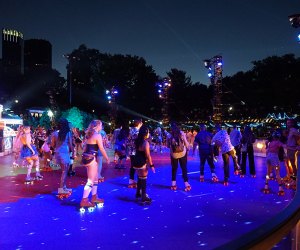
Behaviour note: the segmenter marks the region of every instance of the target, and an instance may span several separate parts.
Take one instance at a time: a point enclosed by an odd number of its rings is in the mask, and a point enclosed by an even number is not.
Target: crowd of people
[[[70,195],[72,191],[66,185],[66,177],[75,175],[73,164],[75,158],[79,156],[80,165],[86,166],[87,172],[87,179],[80,204],[81,207],[92,207],[99,203],[103,204],[104,200],[97,196],[98,183],[103,182],[102,169],[103,157],[107,164],[111,162],[106,151],[108,147],[114,150],[114,168],[119,169],[124,169],[126,160],[130,160],[128,188],[136,188],[136,198],[145,203],[151,203],[151,199],[146,192],[148,171],[150,168],[155,174],[155,167],[150,153],[163,153],[164,149],[169,147],[171,172],[170,185],[171,190],[177,190],[177,177],[178,165],[181,169],[185,191],[191,191],[191,186],[188,179],[188,155],[195,156],[195,152],[199,152],[200,183],[204,181],[204,169],[206,161],[209,167],[212,181],[216,182],[220,181],[215,172],[215,163],[220,152],[222,157],[224,173],[223,182],[226,187],[229,183],[230,171],[230,159],[232,159],[235,174],[243,178],[247,175],[247,165],[249,169],[249,173],[252,178],[256,177],[253,145],[256,141],[256,137],[250,126],[240,127],[234,126],[228,129],[221,128],[218,124],[210,132],[205,124],[200,124],[199,129],[183,131],[178,123],[172,122],[168,130],[158,127],[151,129],[143,123],[141,119],[135,119],[130,128],[128,124],[122,124],[111,133],[107,135],[100,120],[92,120],[87,129],[81,131],[77,128],[73,128],[71,123],[66,119],[62,118],[58,122],[56,127],[50,130],[39,127],[32,131],[30,126],[26,124],[20,126],[14,141],[14,161],[13,166],[21,165],[27,167],[27,174],[24,183],[29,183],[36,179],[41,180],[43,177],[40,170],[41,166],[44,171],[51,171],[51,162],[55,162],[61,169],[61,176],[58,191],[58,195]],[[297,153],[300,149],[300,133],[294,120],[288,119],[286,130],[272,129],[266,141],[266,182],[264,190],[267,194],[269,187],[269,180],[276,178],[279,186],[279,195],[284,195],[283,186],[286,182],[295,183],[297,172]],[[280,162],[285,162],[286,176],[281,179],[280,172]],[[35,178],[32,177],[32,168],[35,168]]]

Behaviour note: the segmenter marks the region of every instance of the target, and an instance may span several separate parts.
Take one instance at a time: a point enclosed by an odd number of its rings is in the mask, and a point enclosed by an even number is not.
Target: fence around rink
[[[218,250],[225,250],[232,249],[230,250],[245,249],[257,250],[266,249],[271,249],[287,235],[292,232],[294,236],[294,240],[292,242],[292,246],[291,250],[296,250],[300,249],[300,189],[300,182],[299,184],[300,176],[300,171],[298,171],[297,176],[297,187],[296,192],[294,198],[290,204],[286,208],[264,224],[256,229],[255,229],[228,243],[216,248]]]

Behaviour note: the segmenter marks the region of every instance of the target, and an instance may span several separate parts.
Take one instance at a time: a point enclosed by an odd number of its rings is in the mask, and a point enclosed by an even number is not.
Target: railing
[[[235,250],[242,249],[265,250],[270,249],[276,244],[281,241],[284,237],[294,230],[296,231],[296,235],[295,239],[293,243],[292,250],[300,249],[300,241],[299,237],[300,219],[300,171],[298,171],[297,176],[297,189],[293,201],[281,212],[261,226],[251,231],[232,241],[215,249],[222,250]]]

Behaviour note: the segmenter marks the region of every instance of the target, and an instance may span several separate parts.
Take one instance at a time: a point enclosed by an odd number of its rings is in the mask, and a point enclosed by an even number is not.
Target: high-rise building
[[[24,71],[23,66],[23,46],[24,44],[23,35],[21,32],[11,29],[7,29],[3,28],[2,31],[2,60],[3,68],[6,73],[16,73],[23,74]]]
[[[30,40],[25,40],[24,45],[24,66],[25,72],[26,72],[38,69],[51,69],[52,67],[52,46],[50,42],[46,40],[40,39],[28,39]]]

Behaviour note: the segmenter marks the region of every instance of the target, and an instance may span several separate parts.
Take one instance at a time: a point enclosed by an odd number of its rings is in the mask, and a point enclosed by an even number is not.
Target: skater
[[[212,176],[212,180],[217,183],[218,179],[215,173],[215,167],[213,159],[214,158],[213,151],[213,145],[212,147],[211,142],[213,135],[209,132],[208,132],[205,124],[202,124],[199,126],[200,130],[196,136],[194,141],[198,144],[200,161],[200,182],[204,182],[204,167],[206,160],[208,164],[209,165]]]
[[[240,176],[241,177],[245,177],[246,173],[246,162],[248,156],[248,158],[250,173],[251,177],[255,178],[256,176],[255,163],[254,158],[254,154],[253,143],[254,143],[256,139],[254,134],[252,131],[250,126],[246,126],[242,134],[242,140],[241,138],[242,148],[241,147],[242,155],[242,161],[241,168],[242,172]]]
[[[74,155],[74,147],[72,141],[72,135],[69,124],[68,120],[64,118],[61,118],[58,123],[58,130],[53,132],[51,136],[51,145],[54,149],[55,151],[55,155],[56,163],[60,165],[62,171],[60,180],[60,184],[58,190],[58,195],[66,195],[71,194],[72,190],[72,189],[67,188],[66,183],[66,179],[70,164],[70,153],[71,151]]]
[[[115,152],[117,155],[117,161],[115,167],[117,169],[124,169],[125,167],[125,163],[127,155],[126,154],[126,149],[127,141],[129,137],[129,128],[123,127],[120,131],[120,132],[115,142]]]
[[[147,165],[147,163],[150,167],[154,174],[155,170],[150,153],[150,145],[148,140],[150,135],[149,130],[144,124],[140,129],[139,132],[137,139],[135,141],[136,154],[131,158],[132,160],[132,164],[133,168],[137,170],[138,178],[136,194],[137,199],[141,198],[141,202],[150,204],[152,200],[147,194],[146,191],[148,171]]]
[[[241,163],[241,143],[242,135],[240,131],[238,130],[236,125],[233,125],[232,130],[231,129],[229,136],[230,134],[230,140],[232,144],[233,145],[236,152],[238,164],[240,165]]]
[[[40,168],[39,161],[38,152],[36,148],[32,143],[32,139],[31,135],[30,126],[23,125],[23,132],[21,136],[20,135],[20,140],[22,143],[21,153],[21,157],[23,161],[23,165],[27,167],[27,175],[25,181],[25,183],[29,183],[33,181],[34,180],[31,176],[32,167],[36,167],[36,179],[40,180],[44,177],[40,174]]]
[[[84,188],[83,195],[80,205],[81,208],[88,207],[94,207],[98,203],[104,203],[103,199],[98,198],[97,194],[98,182],[98,164],[96,160],[98,154],[98,149],[109,165],[109,159],[103,145],[102,137],[99,133],[102,128],[102,122],[99,120],[93,120],[89,125],[85,136],[85,140],[84,151],[82,155],[82,159],[81,163],[86,166],[88,179],[86,184]],[[91,203],[89,200],[89,194],[92,193]]]
[[[278,195],[284,195],[283,185],[283,181],[281,177],[280,176],[280,163],[278,155],[280,147],[285,147],[285,145],[279,141],[281,135],[277,132],[274,132],[272,136],[272,141],[268,144],[266,161],[267,163],[267,172],[265,185],[264,192],[267,193],[269,192],[269,185],[268,183],[271,178],[272,180],[273,170],[275,170],[276,179],[279,186]]]
[[[129,183],[128,187],[131,188],[135,188],[137,184],[136,183],[134,179],[135,171],[132,164],[132,158],[135,153],[136,149],[135,148],[135,141],[138,135],[139,131],[139,130],[143,124],[141,119],[137,119],[135,120],[134,121],[133,126],[130,130],[129,137],[127,141],[127,145],[126,146],[129,157],[130,155],[131,166],[129,172]]]
[[[161,154],[162,152],[162,139],[163,141],[162,135],[162,131],[160,127],[157,127],[154,131],[153,133],[154,137],[153,135],[154,147],[154,152],[158,152],[158,150]]]
[[[236,175],[240,173],[240,167],[237,162],[237,157],[233,146],[230,141],[230,138],[226,130],[222,130],[220,126],[218,124],[216,127],[216,134],[213,136],[211,144],[214,145],[212,146],[216,145],[221,148],[222,156],[224,167],[224,186],[228,186],[229,172],[229,157],[231,156],[233,160],[234,164],[234,171]]]
[[[51,142],[50,131],[47,131],[47,136],[44,143],[41,148],[41,152],[43,157],[43,171],[52,171],[52,168],[50,167],[50,163],[52,159],[51,145]]]
[[[14,139],[13,144],[13,148],[14,158],[13,167],[19,167],[20,152],[22,147],[22,143],[20,139],[20,138],[23,133],[23,125],[20,125],[18,128],[16,136]]]
[[[189,148],[189,144],[183,131],[182,132],[174,121],[171,125],[171,132],[168,136],[168,139],[170,147],[170,155],[172,170],[172,183],[171,187],[172,191],[177,189],[176,180],[177,171],[178,167],[178,162],[180,166],[182,171],[182,176],[184,181],[185,187],[185,191],[190,191],[191,187],[188,181],[187,170],[187,153]]]

